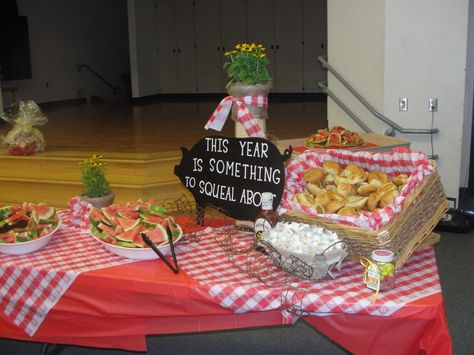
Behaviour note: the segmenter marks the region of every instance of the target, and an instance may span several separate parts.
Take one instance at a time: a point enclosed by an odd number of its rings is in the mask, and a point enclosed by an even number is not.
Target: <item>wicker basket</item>
[[[313,224],[318,224],[337,233],[340,239],[345,241],[348,246],[349,257],[357,260],[363,257],[369,258],[373,249],[384,248],[392,250],[395,254],[395,268],[400,269],[415,250],[430,234],[448,208],[448,204],[438,173],[435,172],[425,178],[421,184],[409,195],[402,211],[380,230],[372,230],[346,225],[321,217],[308,215],[304,213],[295,211],[288,211],[281,217],[285,220]]]

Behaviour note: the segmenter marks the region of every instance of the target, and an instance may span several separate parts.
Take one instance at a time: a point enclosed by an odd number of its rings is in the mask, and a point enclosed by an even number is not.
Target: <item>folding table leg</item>
[[[41,355],[46,355],[48,351],[49,345],[48,343],[43,343],[42,348],[40,354]]]

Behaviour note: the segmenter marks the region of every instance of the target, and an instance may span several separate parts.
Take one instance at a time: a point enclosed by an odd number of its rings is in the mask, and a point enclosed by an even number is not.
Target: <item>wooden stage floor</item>
[[[46,139],[46,152],[24,157],[11,157],[0,151],[0,202],[11,203],[26,201],[40,201],[59,206],[65,205],[69,197],[82,192],[79,177],[80,170],[78,162],[90,154],[101,153],[108,162],[107,175],[117,196],[116,200],[120,202],[162,194],[167,197],[182,191],[172,169],[181,159],[180,146],[191,148],[202,137],[216,134],[234,136],[234,125],[229,117],[222,132],[207,131],[203,128],[219,100],[192,102],[155,102],[147,100],[143,103],[68,103],[48,104],[41,107],[49,122],[40,129]],[[274,139],[288,139],[307,136],[317,129],[327,126],[326,101],[302,102],[270,102],[267,129],[268,135]],[[3,122],[0,126],[0,136],[4,136],[11,127]]]
[[[202,137],[214,134],[234,136],[233,121],[229,118],[221,133],[212,130],[206,131],[203,127],[217,105],[218,101],[206,101],[204,102],[161,102],[141,104],[123,103],[112,103],[92,104],[88,103],[56,104],[48,104],[42,108],[49,121],[46,126],[39,127],[47,142],[45,155],[60,155],[78,153],[99,153],[126,156],[136,156],[153,155],[178,151],[181,146],[190,147]],[[270,137],[281,139],[287,139],[306,136],[316,129],[327,126],[326,102],[270,102],[267,130]],[[10,127],[5,124],[0,124],[0,134],[4,136]]]

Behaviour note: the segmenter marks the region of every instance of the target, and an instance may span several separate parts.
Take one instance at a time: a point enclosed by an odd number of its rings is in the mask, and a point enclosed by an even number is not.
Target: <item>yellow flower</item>
[[[241,82],[252,85],[258,83],[263,83],[272,80],[267,68],[268,60],[263,52],[265,49],[262,44],[253,43],[239,43],[235,45],[235,50],[224,53],[226,58],[224,65],[224,67],[230,80],[228,85],[235,82]]]

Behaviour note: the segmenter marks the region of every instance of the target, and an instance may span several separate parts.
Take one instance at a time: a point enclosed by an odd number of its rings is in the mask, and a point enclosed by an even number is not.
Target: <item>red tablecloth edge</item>
[[[452,341],[447,324],[441,292],[410,303],[410,307],[404,307],[389,317],[381,317],[353,314],[336,314],[329,316],[314,316],[306,317],[305,320],[324,334],[349,351],[356,354],[378,354],[390,352],[392,354],[418,354],[423,353],[434,355],[452,355]],[[431,308],[425,306],[431,304]],[[351,333],[351,337],[346,336]],[[370,341],[366,340],[370,336]]]
[[[93,318],[96,327],[104,328],[113,323],[115,327],[126,329],[128,334],[118,334],[114,336],[106,336],[98,331],[96,336],[50,335],[41,335],[46,331],[39,330],[35,336],[30,337],[17,328],[13,327],[1,316],[0,321],[0,337],[8,338],[26,341],[44,342],[52,344],[64,344],[103,348],[114,348],[132,351],[147,351],[146,340],[146,335],[152,335],[201,332],[272,326],[282,325],[283,321],[280,310],[273,311],[235,314],[177,317],[137,318],[118,319],[104,318]],[[68,316],[57,312],[48,316],[44,324],[48,323],[45,328],[49,331],[53,329],[60,329],[61,325]],[[73,322],[83,322],[87,324],[91,322],[91,317],[85,317],[75,314]]]

